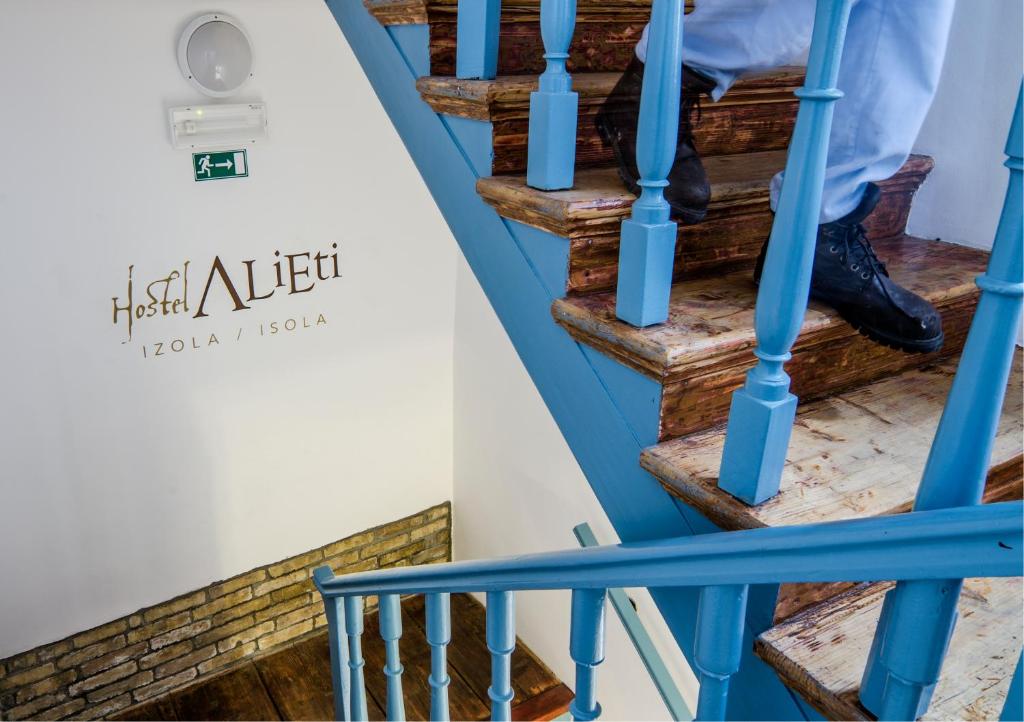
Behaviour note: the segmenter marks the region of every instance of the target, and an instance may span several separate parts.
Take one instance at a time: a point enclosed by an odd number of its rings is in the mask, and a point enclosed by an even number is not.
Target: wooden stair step
[[[528,187],[522,175],[495,176],[478,180],[477,190],[503,217],[545,230],[570,240],[568,293],[579,294],[613,289],[616,282],[621,221],[630,214],[634,198],[612,167],[579,170],[573,190],[549,192]],[[769,180],[784,167],[786,151],[766,151],[735,155],[706,157],[704,161],[712,186],[712,197],[706,220],[695,226],[680,226],[675,265],[676,277],[702,275],[752,263],[770,232],[772,219],[769,203]],[[895,176],[879,185],[884,189],[881,202],[865,225],[872,238],[888,238],[904,233],[912,199],[934,165],[927,156],[912,156]]]
[[[867,720],[875,718],[859,704],[858,690],[885,593],[892,583],[863,585],[813,608],[761,634],[755,642],[755,652],[773,668],[785,684],[797,692],[828,719]],[[998,720],[1022,649],[1022,582],[1021,578],[967,579],[959,603],[959,617],[930,707],[921,720]]]
[[[797,100],[793,93],[803,82],[804,68],[790,67],[766,73],[751,74],[738,81],[720,102],[703,102],[700,122],[695,128],[697,146],[705,156],[712,156],[771,150],[784,150],[788,145],[797,108]],[[524,173],[527,157],[530,95],[537,87],[537,75],[514,75],[488,80],[465,80],[444,76],[421,77],[417,86],[423,98],[436,112],[493,123],[493,174]],[[601,141],[593,121],[621,76],[618,72],[579,73],[573,77],[573,88],[579,95],[579,112],[576,167],[583,168],[612,163],[615,156]]]
[[[576,29],[570,52],[569,67],[571,71],[621,71],[629,63],[644,26],[650,18],[652,0],[578,0]],[[430,24],[431,73],[435,75],[455,75],[457,0],[364,0],[364,4],[383,25]],[[499,75],[540,74],[545,66],[539,23],[540,0],[503,0],[499,47]],[[693,0],[687,0],[687,9],[692,10]]]
[[[754,361],[754,310],[757,293],[748,269],[718,276],[681,281],[672,287],[668,323],[639,330],[616,319],[614,293],[567,297],[553,302],[553,317],[577,340],[662,383],[660,441],[707,429],[726,421],[732,391],[742,384]],[[793,380],[793,392],[806,401],[862,385],[904,369],[919,366],[932,359],[959,353],[979,294],[973,279],[986,268],[987,253],[975,249],[905,236],[876,242],[874,246],[895,280],[933,302],[943,315],[946,340],[943,350],[930,356],[905,354],[868,341],[825,305],[811,302],[787,369]]]
[[[800,407],[793,430],[779,494],[757,506],[747,505],[718,488],[718,471],[724,439],[724,427],[719,427],[649,448],[642,453],[641,465],[661,480],[666,489],[699,510],[721,528],[731,530],[803,524],[900,513],[910,509],[956,368],[956,359],[947,359]],[[1024,474],[1021,439],[1024,434],[1022,360],[1016,355],[991,459],[988,499],[994,501],[1020,498]]]

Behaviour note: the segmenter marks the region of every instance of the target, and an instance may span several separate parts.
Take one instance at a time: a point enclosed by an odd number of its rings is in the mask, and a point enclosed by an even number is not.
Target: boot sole
[[[895,337],[885,332],[857,320],[853,314],[847,312],[844,308],[833,306],[826,301],[816,297],[812,293],[811,298],[832,308],[857,332],[874,342],[889,348],[909,354],[924,354],[938,352],[944,344],[944,332],[940,332],[937,336],[930,339],[916,340]],[[756,287],[760,287],[760,274],[755,274],[754,283]]]
[[[642,192],[636,180],[631,177],[617,145],[613,141],[610,134],[599,116],[593,121],[604,146],[612,149],[616,162],[617,171],[620,178],[630,192],[637,196]],[[666,199],[671,210],[670,215],[671,219],[678,221],[685,225],[694,225],[703,221],[707,214],[707,209],[696,209],[683,207],[673,204]]]

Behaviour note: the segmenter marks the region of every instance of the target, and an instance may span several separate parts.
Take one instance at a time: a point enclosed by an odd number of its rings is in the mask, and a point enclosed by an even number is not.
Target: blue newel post
[[[976,280],[982,292],[914,504],[914,512],[980,504],[982,500],[992,449],[1012,365],[1024,296],[1024,226],[1022,222],[1024,143],[1022,136],[1022,90],[1018,97],[1006,150],[1010,175],[1006,198],[986,273]],[[962,579],[899,582],[887,595],[861,686],[860,701],[881,719],[915,719],[926,711],[955,625]]]
[[[758,364],[748,373],[745,384],[733,394],[718,486],[748,504],[755,505],[777,494],[797,405],[797,398],[789,392],[790,378],[782,366],[791,358],[790,350],[799,335],[807,307],[820,212],[834,102],[843,96],[836,86],[852,0],[818,0],[805,86],[796,92],[800,105],[785,170],[784,181],[770,239],[755,312]]]
[[[494,79],[497,73],[501,6],[501,0],[459,0],[457,22],[456,76],[461,79]]]
[[[352,719],[349,714],[350,704],[350,689],[349,678],[344,671],[349,665],[348,646],[346,639],[346,618],[343,598],[324,598],[325,613],[328,629],[328,640],[331,660],[334,718],[339,721]],[[334,578],[332,570],[325,565],[314,570],[313,579],[318,588],[321,584]]]
[[[707,586],[701,590],[694,650],[694,660],[699,676],[700,684],[697,710],[695,720],[724,720],[726,716],[730,678],[739,671],[743,648],[744,626],[749,587],[744,585]]]
[[[594,720],[601,715],[601,707],[597,700],[596,669],[604,661],[606,589],[573,589],[572,596],[570,639],[570,655],[576,666],[575,696],[570,706],[571,717],[578,722]]]
[[[348,638],[351,718],[354,722],[368,720],[367,700],[365,688],[364,671],[365,661],[362,654],[361,645],[361,636],[364,630],[363,600],[361,596],[344,597],[345,613],[345,627]]]
[[[541,31],[545,48],[546,70],[540,77],[538,90],[531,93],[528,143],[527,184],[533,187],[545,190],[571,189],[574,179],[578,106],[578,94],[572,91],[572,79],[566,68],[576,17],[576,0],[543,0],[541,6]]]
[[[616,313],[620,319],[639,328],[667,321],[677,233],[677,225],[670,221],[670,208],[664,197],[664,190],[675,156],[679,127],[684,0],[654,0],[651,17],[647,58],[643,80],[636,153],[642,193],[633,205],[631,218],[623,221],[621,229]]]

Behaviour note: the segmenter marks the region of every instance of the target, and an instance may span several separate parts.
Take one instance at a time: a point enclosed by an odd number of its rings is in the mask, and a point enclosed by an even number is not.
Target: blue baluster
[[[491,684],[487,692],[492,702],[492,720],[511,720],[511,704],[514,694],[511,684],[511,655],[515,648],[516,640],[514,621],[515,615],[513,592],[488,592],[486,596],[486,637],[487,645],[492,657],[492,667]]]
[[[367,704],[364,677],[364,669],[365,663],[361,649],[361,636],[364,629],[363,598],[359,596],[345,597],[345,626],[348,639],[350,690],[350,699],[351,719],[355,721],[363,721],[368,719]]]
[[[576,0],[543,0],[541,7],[541,31],[545,47],[546,71],[539,77],[539,90],[531,93],[530,108],[527,183],[533,187],[546,190],[570,189],[574,183],[578,105],[578,94],[572,91],[572,78],[565,69],[576,20]]]
[[[379,612],[380,632],[385,644],[386,662],[383,670],[387,680],[386,689],[387,698],[386,705],[387,720],[405,720],[404,698],[402,687],[402,676],[404,669],[400,661],[399,640],[402,635],[401,604],[399,594],[386,594],[379,597]]]
[[[1014,354],[1024,298],[1024,228],[1022,200],[1024,193],[1024,141],[1022,137],[1022,89],[1019,95],[1006,149],[1010,174],[1007,194],[986,273],[976,280],[982,292],[913,506],[916,512],[980,504]],[[926,711],[953,631],[962,579],[901,582],[887,596],[861,686],[861,702],[882,719],[915,719]]]
[[[707,586],[701,590],[699,605],[694,657],[695,665],[699,674],[700,684],[696,720],[725,720],[730,679],[739,669],[743,648],[744,621],[747,603],[748,589],[747,585]]]
[[[576,679],[575,696],[570,706],[570,712],[574,720],[579,722],[597,719],[601,713],[601,707],[597,700],[596,679],[596,667],[604,661],[605,633],[605,609],[606,589],[574,589],[572,593],[572,607],[570,637],[570,655],[576,665]]]
[[[350,699],[349,677],[344,671],[348,664],[348,650],[344,638],[344,629],[346,625],[346,618],[343,599],[339,597],[331,597],[323,596],[328,630],[328,640],[330,652],[334,709],[334,719],[340,721],[349,719]],[[317,585],[335,578],[332,570],[325,565],[314,570],[313,579]]]
[[[674,160],[677,143],[680,105],[683,17],[684,9],[683,0],[654,0],[651,17],[648,51],[643,81],[636,154],[642,192],[632,208],[631,218],[623,221],[621,228],[616,314],[619,318],[639,328],[667,321],[677,232],[677,225],[669,220],[670,209],[664,197],[664,188]]]
[[[718,486],[748,504],[757,504],[777,494],[797,404],[797,398],[789,392],[790,378],[782,367],[791,357],[790,350],[799,334],[807,307],[834,105],[843,94],[835,88],[852,0],[818,0],[805,86],[796,93],[801,102],[787,160],[784,181],[770,239],[755,312],[758,363],[747,375],[745,386],[733,393]]]
[[[434,593],[426,595],[426,633],[427,641],[431,648],[431,673],[429,679],[431,690],[431,721],[445,721],[449,719],[448,687],[451,681],[447,669],[446,646],[451,642],[450,597],[449,593]]]
[[[457,77],[463,79],[494,79],[497,73],[501,6],[501,0],[458,0],[456,73]]]

